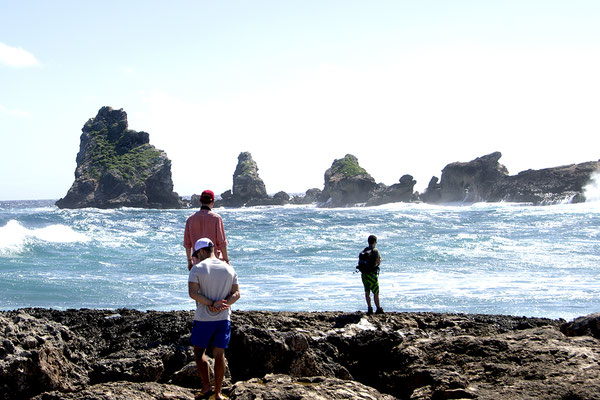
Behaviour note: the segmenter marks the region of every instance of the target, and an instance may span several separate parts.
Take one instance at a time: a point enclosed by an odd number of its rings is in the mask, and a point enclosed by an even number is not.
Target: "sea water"
[[[257,207],[215,210],[224,220],[231,262],[238,274],[242,297],[234,308],[246,310],[324,311],[328,310],[353,311],[366,309],[360,275],[354,272],[358,254],[366,245],[369,234],[377,235],[382,260],[380,276],[381,302],[386,311],[423,311],[502,314],[572,319],[578,316],[600,311],[600,202],[546,206],[500,203],[440,206],[398,203],[376,207],[325,209],[308,206]],[[26,307],[79,308],[127,308],[160,310],[193,309],[194,304],[187,294],[187,263],[182,243],[185,220],[196,210],[98,209],[60,210],[50,201],[0,201],[0,310]]]

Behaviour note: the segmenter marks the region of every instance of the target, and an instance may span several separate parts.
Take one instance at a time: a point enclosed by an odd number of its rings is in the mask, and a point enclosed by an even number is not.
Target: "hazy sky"
[[[104,105],[126,110],[130,129],[149,131],[151,144],[168,152],[176,191],[187,196],[209,187],[219,194],[230,188],[239,152],[251,151],[268,191],[303,192],[311,187],[323,188],[324,173],[334,160],[350,152],[379,183],[395,184],[404,173],[414,175],[419,191],[449,162],[466,161],[499,150],[510,173],[600,159],[600,1],[580,1],[478,1],[374,1],[281,0],[263,1],[18,1],[0,0],[0,200],[63,198],[73,181],[82,126]]]

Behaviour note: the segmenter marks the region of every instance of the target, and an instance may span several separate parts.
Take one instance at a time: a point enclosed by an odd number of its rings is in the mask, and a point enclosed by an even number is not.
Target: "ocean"
[[[257,207],[237,209],[215,209],[223,218],[228,239],[230,260],[238,274],[242,296],[233,309],[281,311],[354,311],[366,309],[360,275],[354,272],[359,252],[365,247],[368,235],[376,234],[382,258],[380,281],[382,306],[387,311],[420,311],[501,314],[571,319],[600,310],[600,201],[586,203],[537,206],[509,203],[484,203],[440,206],[398,203],[375,207],[324,209],[308,206]],[[98,209],[60,210],[50,201],[2,201],[0,205],[0,309],[7,310],[26,307],[167,310],[194,309],[194,302],[188,298],[186,256],[182,245],[185,220],[196,210]]]

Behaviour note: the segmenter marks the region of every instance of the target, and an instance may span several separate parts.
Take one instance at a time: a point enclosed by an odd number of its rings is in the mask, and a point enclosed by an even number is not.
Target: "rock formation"
[[[303,204],[305,205],[318,203],[323,201],[322,196],[323,198],[323,193],[321,189],[315,188],[311,188],[306,191],[304,195],[300,195],[294,196],[290,199],[290,203],[299,205]]]
[[[233,177],[233,190],[229,190],[221,194],[221,199],[215,203],[215,207],[223,206],[228,207],[256,206],[261,205],[283,205],[288,203],[290,199],[289,195],[284,192],[279,192],[273,196],[268,195],[263,180],[259,177],[257,164],[253,159],[251,153],[247,152],[242,152],[238,157],[238,162]]]
[[[488,201],[499,201],[522,202],[537,204],[552,204],[564,202],[580,202],[585,201],[584,188],[590,181],[592,174],[600,169],[600,162],[588,162],[537,170],[525,170],[514,176],[507,176],[497,182],[494,186]]]
[[[419,198],[424,202],[429,203],[437,203],[441,202],[441,186],[439,183],[439,178],[433,176],[430,181],[424,193],[421,194]]]
[[[322,197],[325,201],[324,206],[329,207],[339,207],[350,206],[366,202],[370,199],[372,192],[379,188],[374,179],[360,166],[356,157],[348,153],[344,158],[334,160],[331,167],[325,172],[325,183]]]
[[[411,175],[406,174],[400,178],[399,183],[389,186],[380,183],[380,189],[373,192],[372,197],[368,200],[367,205],[379,205],[388,203],[403,202],[409,202],[417,200],[417,196],[414,189],[416,182]]]
[[[374,316],[357,313],[325,312],[318,313],[234,311],[232,318],[232,338],[227,352],[228,368],[225,385],[230,399],[313,399],[318,395],[330,399],[499,399],[600,399],[600,314],[589,315],[567,323],[561,320],[490,315],[415,313],[390,313]],[[200,384],[189,339],[193,311],[145,312],[130,310],[77,310],[23,309],[0,312],[0,398],[10,400],[34,398],[38,400],[126,398],[136,400],[157,398],[192,399]]]
[[[174,192],[171,174],[171,163],[164,152],[149,144],[149,134],[128,129],[127,115],[122,109],[114,110],[109,107],[102,107],[96,116],[84,124],[80,141],[80,149],[76,159],[75,180],[65,197],[55,203],[59,208],[83,208],[87,207],[106,208],[130,207],[149,208],[181,208],[181,201],[178,195]]]
[[[258,173],[258,167],[256,163],[249,152],[242,152],[238,157],[238,163],[233,178],[233,196],[238,199],[244,202],[267,198],[267,193],[265,185]]]
[[[437,184],[437,178],[433,177],[426,191],[421,197],[423,201],[433,203],[440,203],[463,202],[467,203],[484,201],[489,202],[507,201],[512,202],[526,202],[536,204],[553,204],[566,201],[578,202],[586,200],[583,192],[585,185],[590,181],[592,174],[600,169],[600,162],[590,162],[537,170],[527,170],[513,176],[508,175],[507,169],[497,161],[502,157],[500,151],[474,159],[469,162],[457,162],[449,164],[443,169],[441,181]]]
[[[501,158],[501,152],[496,152],[491,154],[483,156],[469,162],[457,162],[449,164],[442,170],[442,175],[440,186],[441,202],[445,203],[456,202],[473,202],[486,201],[489,199],[492,188],[498,181],[508,175],[508,169],[497,161]]]

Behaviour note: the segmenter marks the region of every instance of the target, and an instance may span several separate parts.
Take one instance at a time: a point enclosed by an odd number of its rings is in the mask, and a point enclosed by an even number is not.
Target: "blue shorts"
[[[208,321],[198,321],[194,320],[191,336],[191,342],[194,346],[205,349],[211,346],[218,348],[226,349],[229,343],[231,334],[230,324],[230,320]]]

